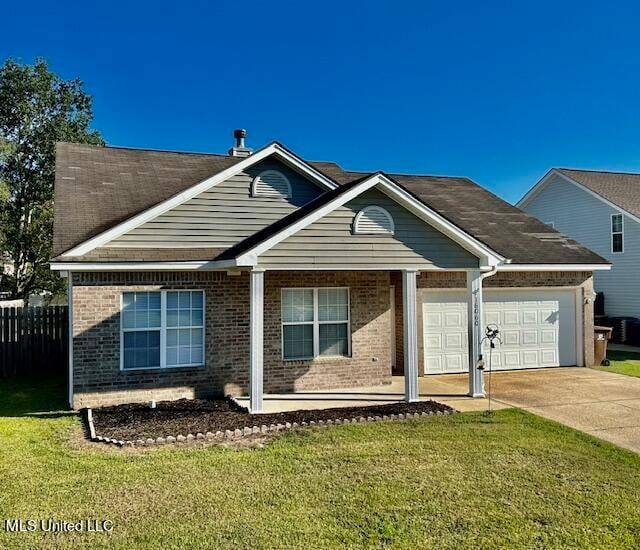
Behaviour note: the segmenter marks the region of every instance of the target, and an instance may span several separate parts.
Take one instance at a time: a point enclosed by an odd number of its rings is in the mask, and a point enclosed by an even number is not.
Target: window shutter
[[[354,222],[354,227],[353,232],[357,234],[394,234],[394,223],[390,214],[383,208],[375,206],[368,206],[361,210],[356,216]]]
[[[291,188],[289,180],[280,172],[273,170],[268,170],[259,174],[254,180],[252,186],[252,196],[262,196],[272,198],[291,198]]]

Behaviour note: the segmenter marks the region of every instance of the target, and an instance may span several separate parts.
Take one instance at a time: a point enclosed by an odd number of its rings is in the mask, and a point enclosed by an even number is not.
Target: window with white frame
[[[204,365],[204,292],[199,290],[165,290],[144,292],[123,292],[122,299],[121,332],[122,352],[121,366],[123,370],[199,366]]]
[[[622,253],[624,248],[624,231],[623,214],[611,214],[611,249],[612,253]]]
[[[348,356],[350,353],[349,288],[299,288],[299,289],[282,289],[282,330],[283,358],[288,360],[297,359],[309,359],[319,356]]]

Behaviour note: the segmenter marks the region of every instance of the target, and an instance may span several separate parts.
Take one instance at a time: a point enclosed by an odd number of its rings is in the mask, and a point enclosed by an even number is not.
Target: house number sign
[[[474,316],[474,326],[479,326],[479,306],[477,296],[474,295],[473,318]]]

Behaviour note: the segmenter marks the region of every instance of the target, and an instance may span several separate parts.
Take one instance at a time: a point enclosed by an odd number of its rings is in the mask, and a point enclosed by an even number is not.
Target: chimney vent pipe
[[[235,146],[229,150],[229,155],[237,157],[247,157],[251,155],[253,151],[251,148],[246,147],[245,140],[247,133],[245,129],[235,129],[233,133],[235,140]]]

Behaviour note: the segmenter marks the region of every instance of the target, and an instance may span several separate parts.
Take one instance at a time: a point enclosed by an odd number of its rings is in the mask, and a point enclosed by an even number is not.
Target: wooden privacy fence
[[[24,307],[0,308],[0,378],[35,374],[57,376],[66,376],[68,360],[68,308],[64,306],[53,306],[49,307]]]

